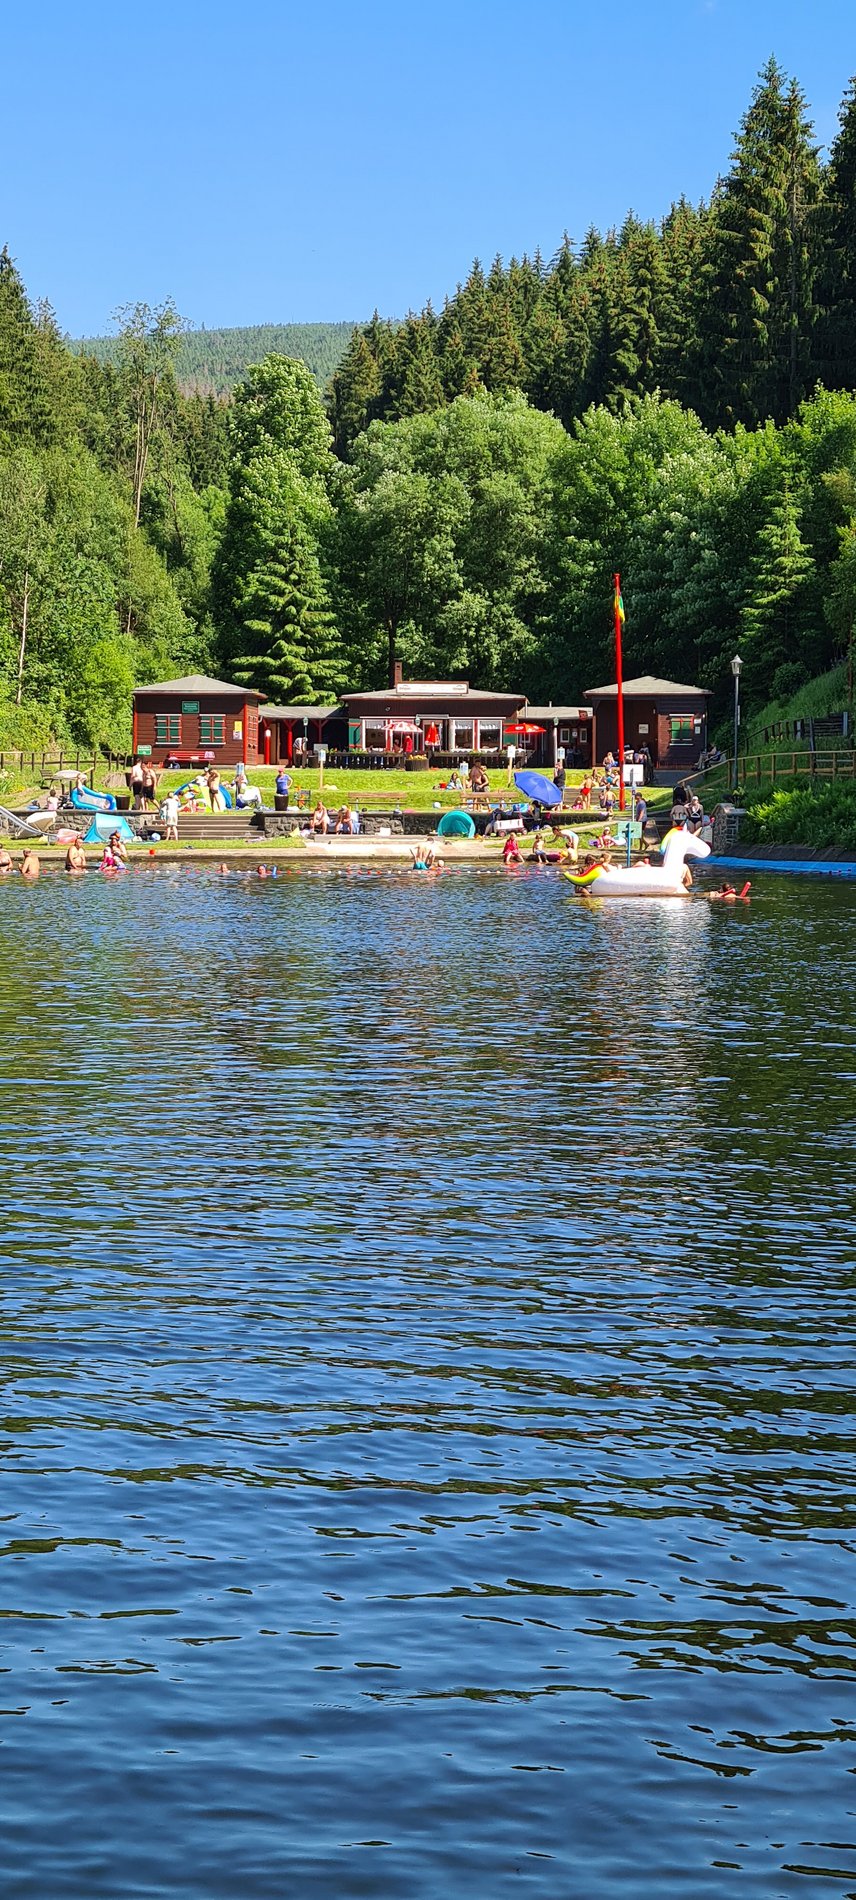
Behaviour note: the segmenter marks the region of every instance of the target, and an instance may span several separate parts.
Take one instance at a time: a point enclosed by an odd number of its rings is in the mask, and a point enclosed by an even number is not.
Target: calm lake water
[[[643,1900],[856,1895],[854,1376],[854,890],[757,877],[753,905],[587,903],[551,872],[292,872],[273,883],[184,869],[1,886],[0,1145],[4,1226],[0,1352],[0,1846],[5,1900],[350,1900],[357,1896]]]

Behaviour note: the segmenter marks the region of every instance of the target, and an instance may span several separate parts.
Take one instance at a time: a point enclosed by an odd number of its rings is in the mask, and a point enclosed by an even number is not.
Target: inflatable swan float
[[[711,847],[696,835],[682,828],[674,827],[666,835],[662,845],[663,856],[661,865],[639,864],[629,868],[616,868],[597,865],[587,871],[563,873],[579,891],[599,897],[632,895],[655,896],[685,896],[687,892],[682,877],[686,858],[708,858]]]

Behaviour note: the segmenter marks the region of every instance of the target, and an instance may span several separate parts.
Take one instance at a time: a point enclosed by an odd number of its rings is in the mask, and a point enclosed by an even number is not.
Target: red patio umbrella
[[[400,733],[402,734],[419,732],[420,728],[416,722],[403,720],[392,724],[391,729],[392,733]]]
[[[546,730],[543,726],[529,722],[522,721],[505,725],[506,732],[527,736],[541,734]]]

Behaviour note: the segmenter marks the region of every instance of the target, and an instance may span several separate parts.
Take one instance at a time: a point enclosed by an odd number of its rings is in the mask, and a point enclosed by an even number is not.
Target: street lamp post
[[[743,663],[739,655],[735,655],[731,662],[731,666],[734,682],[733,723],[733,745],[732,788],[735,793],[738,788],[738,750],[740,717],[739,694],[739,684]]]

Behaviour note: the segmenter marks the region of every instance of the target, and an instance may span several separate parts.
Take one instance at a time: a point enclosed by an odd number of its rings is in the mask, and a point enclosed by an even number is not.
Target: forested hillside
[[[801,89],[771,61],[761,78],[738,135],[729,168],[715,184],[709,201],[696,207],[678,197],[661,223],[642,222],[632,213],[605,235],[591,228],[577,246],[567,237],[549,266],[538,255],[474,268],[438,315],[430,304],[396,327],[376,317],[356,333],[331,388],[331,411],[337,448],[344,456],[368,422],[430,410],[480,387],[496,392],[521,389],[534,406],[555,413],[567,426],[597,403],[618,410],[626,399],[658,391],[692,409],[709,429],[787,421],[816,383],[851,388],[856,380],[856,84],[850,85],[842,108],[840,130],[825,165],[820,162]]]
[[[175,359],[175,374],[180,389],[187,394],[229,396],[250,366],[270,354],[282,354],[304,362],[320,388],[325,388],[346,353],[355,326],[351,322],[304,324],[265,324],[240,328],[197,329],[185,331],[181,336]],[[80,339],[70,344],[75,353],[90,355],[103,363],[117,365],[120,353],[120,339],[114,335]]]
[[[627,670],[694,680],[712,689],[714,719],[729,703],[731,655],[740,648],[746,709],[784,701],[849,653],[856,610],[856,89],[849,86],[828,161],[820,163],[799,88],[771,65],[761,77],[738,135],[731,165],[701,208],[679,201],[658,228],[628,217],[620,231],[564,246],[548,268],[537,257],[473,272],[439,316],[429,308],[397,327],[377,317],[355,333],[325,401],[307,364],[275,351],[250,368],[229,399],[181,390],[182,327],[173,306],[128,308],[108,360],[69,350],[48,308],[31,306],[11,258],[0,256],[0,743],[31,744],[52,737],[121,748],[127,745],[132,684],[198,668],[252,683],[279,700],[319,700],[350,686],[383,684],[394,653],[408,670],[569,701],[612,674],[611,574],[623,573]]]

